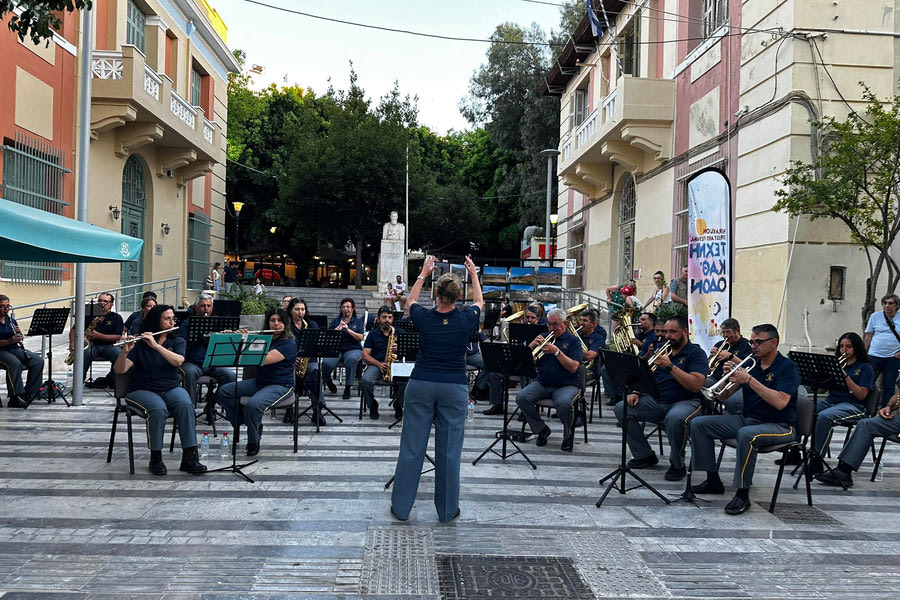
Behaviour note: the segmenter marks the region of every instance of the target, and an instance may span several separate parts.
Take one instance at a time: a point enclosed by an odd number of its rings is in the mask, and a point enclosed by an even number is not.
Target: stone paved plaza
[[[539,468],[532,470],[521,457],[487,458],[475,467],[470,462],[488,445],[501,421],[479,414],[465,439],[460,518],[449,525],[438,524],[432,502],[433,477],[424,474],[415,510],[405,524],[392,520],[385,483],[392,474],[400,434],[382,409],[382,420],[357,419],[357,402],[329,398],[329,405],[345,419],[342,425],[331,419],[318,435],[306,420],[301,426],[299,453],[293,453],[289,426],[267,416],[259,462],[247,469],[253,485],[227,472],[193,477],[177,471],[180,452],[165,455],[170,474],[161,478],[149,475],[143,421],[136,421],[137,473],[129,476],[125,430],[120,429],[112,463],[105,463],[114,400],[103,391],[90,391],[82,408],[36,402],[27,411],[0,408],[0,548],[0,594],[5,600],[63,598],[341,599],[606,598],[888,598],[900,586],[900,525],[896,500],[900,479],[899,449],[889,448],[884,482],[870,483],[866,472],[848,494],[814,485],[814,509],[806,508],[804,495],[784,484],[774,516],[766,511],[776,473],[772,455],[760,459],[751,512],[734,518],[722,511],[730,493],[697,507],[680,503],[666,506],[644,489],[612,494],[600,509],[598,479],[617,465],[620,437],[609,408],[589,426],[589,444],[578,437],[573,455],[561,453],[558,421],[548,447],[523,446]],[[665,494],[677,497],[684,485],[664,482],[662,465],[642,472]],[[726,453],[723,471],[731,472],[734,453]],[[217,451],[209,467],[223,466]]]

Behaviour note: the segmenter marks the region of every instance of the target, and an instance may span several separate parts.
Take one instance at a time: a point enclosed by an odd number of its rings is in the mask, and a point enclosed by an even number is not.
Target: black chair
[[[879,450],[875,458],[875,462],[870,481],[874,482],[876,478],[877,472],[882,460],[883,455],[887,442],[897,443],[900,444],[900,434],[887,436],[882,438],[882,442]],[[874,453],[874,441],[872,448]]]
[[[294,393],[286,396],[281,400],[269,406],[267,410],[274,411],[280,408],[292,407],[293,443],[293,452],[298,453],[299,424],[299,396],[295,381]],[[253,366],[242,367],[242,380],[255,379],[257,372],[257,367]],[[240,396],[238,400],[242,407],[246,406],[252,396]],[[235,434],[234,444],[238,443],[238,436]]]
[[[578,374],[580,383],[579,390],[572,402],[573,412],[572,410],[573,424],[580,417],[582,421],[584,443],[588,443],[587,423],[588,425],[587,404],[585,399],[586,385],[586,372],[584,366],[580,365],[578,369]],[[543,398],[537,401],[536,405],[539,409],[546,408],[549,414],[552,409],[556,408],[552,398]],[[527,423],[523,421],[521,431],[524,434]]]
[[[132,415],[141,418],[147,423],[148,413],[139,405],[131,403],[127,398],[127,391],[131,372],[123,374],[115,374],[114,395],[116,402],[111,430],[107,459],[107,463],[111,462],[118,420],[120,412],[126,415],[130,474],[135,474]],[[172,440],[170,447],[170,453],[173,449],[175,432],[173,427]],[[147,440],[149,448],[149,429],[147,429]]]
[[[846,428],[846,432],[843,443],[844,446],[849,439],[853,429],[863,418],[872,417],[876,415],[879,407],[878,405],[881,398],[881,392],[874,388],[870,391],[866,399],[865,406],[865,414],[866,415],[834,420],[834,427],[842,427]],[[875,447],[873,442],[871,449],[873,460],[877,462]],[[830,447],[826,449],[830,457]]]
[[[758,454],[765,454],[779,452],[782,458],[768,511],[773,514],[787,460],[787,452],[797,450],[801,453],[801,465],[806,465],[808,461],[807,441],[815,424],[815,413],[812,400],[804,395],[798,395],[796,435],[793,441],[756,449]],[[808,469],[803,469],[806,488],[808,505],[812,507],[811,480]],[[718,459],[720,465],[723,455],[725,446],[733,448],[737,447],[736,439],[723,439]]]

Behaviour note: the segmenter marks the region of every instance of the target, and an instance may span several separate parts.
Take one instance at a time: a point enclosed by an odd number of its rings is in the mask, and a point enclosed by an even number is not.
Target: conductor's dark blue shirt
[[[144,390],[156,393],[162,393],[180,386],[182,381],[181,373],[179,367],[173,366],[157,351],[142,341],[138,341],[128,355],[128,359],[133,363],[130,373],[128,391]],[[163,347],[183,356],[185,352],[185,341],[180,337],[172,335],[167,335],[166,340],[162,343]]]
[[[685,389],[675,378],[672,374],[660,367],[655,371],[657,387],[660,391],[662,402],[671,403],[688,400],[701,399],[702,395],[699,391],[691,392]],[[677,355],[669,355],[673,366],[687,373],[702,373],[706,378],[708,366],[707,362],[708,358],[705,352],[698,345],[688,342]]]
[[[410,317],[420,335],[420,345],[415,365],[410,379],[442,383],[466,384],[466,347],[472,333],[478,325],[481,311],[477,306],[471,305],[463,309],[455,308],[451,312],[439,313],[435,308],[427,309],[415,302],[409,307]]]
[[[552,354],[546,354],[537,361],[538,380],[541,384],[558,387],[569,385],[580,386],[578,371],[571,372],[564,368],[557,357]],[[560,349],[561,353],[581,364],[583,357],[583,352],[580,341],[567,331],[552,343]]]
[[[752,350],[750,346],[749,341],[745,338],[741,337],[735,346],[729,348],[728,352],[737,357],[736,363],[752,354]],[[723,370],[726,361],[721,361],[711,375],[711,377],[717,381],[724,375]],[[722,340],[714,345],[715,349],[719,347],[725,342]]]
[[[387,344],[389,332],[387,334],[382,332],[381,328],[374,328],[367,336],[363,347],[371,350],[370,354],[373,359],[380,362],[384,362],[387,352]],[[395,336],[403,331],[402,329],[395,327]]]
[[[758,359],[756,366],[750,370],[750,375],[765,386],[790,395],[789,405],[780,410],[771,405],[764,400],[747,384],[742,385],[743,397],[743,416],[767,423],[781,423],[789,425],[795,425],[797,420],[797,394],[801,381],[798,369],[793,362],[779,352],[768,369],[763,370]]]
[[[293,387],[294,383],[294,368],[298,352],[296,340],[292,339],[286,339],[282,337],[272,342],[270,347],[270,351],[277,350],[284,356],[284,360],[268,365],[260,366],[257,371],[256,381],[258,388],[270,385],[279,385]]]
[[[873,388],[875,376],[873,367],[869,363],[865,363],[857,361],[844,369],[847,373],[851,380],[859,386],[870,390]],[[850,393],[848,388],[848,391],[833,391],[828,394],[828,402],[833,405],[846,402],[855,404],[862,407],[865,403],[865,397],[861,400],[857,399]]]
[[[352,337],[346,330],[342,330],[339,348],[340,353],[361,349],[361,343]],[[349,329],[356,333],[361,334],[365,334],[365,326],[362,318],[351,318],[348,324]],[[332,320],[329,325],[329,329],[336,329],[342,321],[341,316]]]

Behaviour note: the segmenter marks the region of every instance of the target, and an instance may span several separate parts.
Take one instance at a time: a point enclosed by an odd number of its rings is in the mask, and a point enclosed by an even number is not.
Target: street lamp
[[[550,222],[553,229],[552,244],[549,251],[550,253],[550,266],[553,267],[555,256],[556,250],[557,236],[557,232],[558,214],[553,212],[550,216]]]
[[[272,286],[275,282],[275,276],[274,278],[275,270],[275,258],[274,254],[275,250],[275,234],[277,230],[277,226],[271,226],[269,230],[271,235],[271,244],[272,274]]]
[[[234,201],[232,204],[235,213],[236,231],[236,240],[235,252],[238,262],[240,262],[239,241],[239,221],[240,213],[244,206],[244,202]]]
[[[561,152],[554,148],[545,149],[540,152],[541,156],[547,158],[547,181],[546,204],[545,239],[545,245],[547,248],[546,257],[550,256],[549,249],[550,230],[551,220],[551,204],[552,194],[553,158],[559,155]]]

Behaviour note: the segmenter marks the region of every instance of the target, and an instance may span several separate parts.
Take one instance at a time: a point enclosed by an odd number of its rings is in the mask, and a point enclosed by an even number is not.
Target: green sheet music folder
[[[213,367],[260,366],[264,363],[272,341],[272,335],[225,333],[215,333],[211,334],[206,356],[203,364],[203,368]]]

